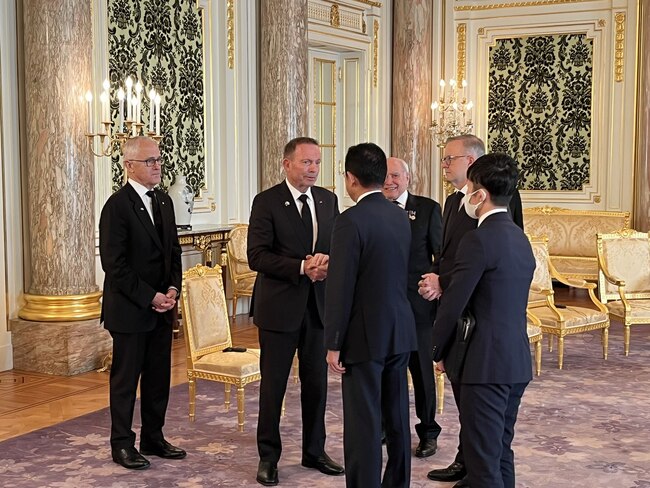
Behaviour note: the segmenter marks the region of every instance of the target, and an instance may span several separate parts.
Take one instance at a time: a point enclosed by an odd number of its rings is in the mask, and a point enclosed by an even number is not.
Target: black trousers
[[[416,414],[420,422],[414,426],[420,440],[437,439],[441,431],[441,427],[435,420],[436,405],[435,382],[432,354],[432,328],[430,323],[428,327],[420,327],[416,328],[418,350],[411,352],[408,367],[412,379]]]
[[[461,407],[460,414],[462,429],[462,440],[470,488],[515,488],[514,454],[511,448],[511,444],[514,437],[514,428],[521,399],[528,382],[513,384],[463,384],[461,391]]]
[[[326,436],[324,419],[327,395],[327,368],[323,326],[319,317],[314,296],[312,291],[303,321],[299,330],[288,332],[281,332],[259,329],[259,339],[261,351],[260,361],[261,375],[257,437],[258,450],[261,461],[279,462],[282,450],[280,427],[281,409],[295,352],[298,351],[302,420],[302,458],[315,459],[323,454]]]
[[[344,450],[346,474],[346,487],[351,488],[376,488],[380,486],[388,488],[409,487],[411,464],[409,415],[409,401],[406,368],[408,363],[409,353],[403,353],[383,359],[345,365],[346,371],[342,379],[344,422]],[[388,457],[383,480],[381,476],[382,462],[382,448],[381,443],[382,415],[384,424]]]
[[[115,450],[134,446],[136,435],[132,429],[133,417],[138,381],[140,381],[141,403],[141,425],[140,442],[153,442],[164,439],[162,431],[169,398],[171,367],[172,325],[162,314],[156,326],[152,331],[140,333],[126,333],[110,332],[113,339],[113,358],[110,375],[111,448]]]

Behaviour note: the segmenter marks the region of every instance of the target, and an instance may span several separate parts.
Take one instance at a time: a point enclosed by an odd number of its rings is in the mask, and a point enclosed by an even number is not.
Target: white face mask
[[[482,190],[480,189],[470,194],[465,195],[463,204],[466,212],[469,217],[473,219],[478,219],[477,211],[479,206],[484,203],[484,199],[480,201],[476,204],[471,204],[470,201],[471,197],[477,193],[483,194]]]

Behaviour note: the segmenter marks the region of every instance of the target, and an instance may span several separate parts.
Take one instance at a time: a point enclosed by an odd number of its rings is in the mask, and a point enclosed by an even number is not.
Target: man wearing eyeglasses
[[[470,218],[464,209],[464,200],[468,185],[467,173],[469,168],[477,159],[485,154],[485,143],[475,135],[466,134],[447,139],[441,164],[445,180],[454,186],[456,191],[448,196],[444,205],[443,216],[442,246],[439,259],[435,260],[430,273],[423,275],[423,279],[419,282],[419,292],[426,300],[433,300],[437,298],[443,303],[445,290],[451,281],[452,271],[456,263],[456,251],[463,236],[468,232],[477,228],[477,220]],[[435,481],[451,482],[457,481],[453,488],[467,488],[466,471],[459,432],[458,452],[453,463],[446,468],[433,470],[428,473],[428,478]],[[508,212],[516,225],[523,229],[523,215],[521,199],[518,191],[515,190],[508,206]],[[457,407],[460,400],[460,384],[451,382]]]
[[[124,167],[129,181],[108,199],[102,210],[99,227],[101,264],[105,273],[101,320],[113,339],[113,357],[110,378],[111,447],[113,461],[128,469],[145,469],[151,464],[143,455],[153,455],[168,459],[178,459],[186,457],[186,452],[166,441],[162,433],[169,396],[171,361],[172,325],[176,317],[178,292],[181,286],[181,250],[178,240],[172,202],[167,194],[154,188],[161,182],[162,162],[157,142],[147,137],[135,137],[126,142],[123,149]],[[141,412],[140,451],[135,448],[135,434],[131,427],[138,383],[140,382]]]

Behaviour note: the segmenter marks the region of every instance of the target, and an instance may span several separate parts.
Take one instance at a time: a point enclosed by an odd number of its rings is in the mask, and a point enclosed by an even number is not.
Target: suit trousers
[[[461,383],[455,382],[450,382],[457,410],[459,413],[459,422],[460,426],[459,431],[459,440],[456,457],[455,456],[454,462],[465,465],[464,454],[463,456],[462,433],[463,429],[462,424],[460,421],[460,412],[461,390]]]
[[[343,376],[342,384],[344,419],[344,451],[346,474],[346,487],[351,488],[400,488],[409,486],[411,465],[409,415],[409,399],[406,372],[409,352],[390,356],[384,359],[346,365],[346,371]],[[381,480],[382,458],[381,431],[383,415],[388,458],[383,478]],[[381,409],[377,409],[377,405],[381,405]]]
[[[301,388],[302,434],[302,451],[303,459],[316,459],[324,453],[325,437],[325,412],[327,393],[327,364],[325,359],[326,353],[324,345],[323,326],[318,314],[314,293],[312,288],[301,327],[297,331],[281,332],[259,329],[259,339],[261,351],[260,361],[261,375],[257,436],[258,450],[261,461],[279,462],[282,447],[279,427],[282,405],[295,352],[298,351],[300,384]]]
[[[139,333],[130,333],[110,332],[113,339],[113,357],[110,375],[111,448],[115,450],[135,446],[135,436],[132,426],[137,387],[140,380],[141,404],[141,425],[140,442],[155,442],[163,439],[162,430],[169,398],[171,365],[172,323],[162,315],[158,319],[156,327],[151,331]]]
[[[436,403],[435,386],[435,378],[433,369],[432,348],[432,325],[421,327],[416,328],[418,350],[411,352],[408,367],[412,378],[414,394],[416,414],[420,422],[414,426],[420,440],[437,439],[441,431],[441,427],[435,420]]]
[[[462,440],[469,482],[471,488],[515,488],[514,454],[511,445],[514,435],[514,428],[521,399],[528,382],[512,384],[463,384],[461,391],[461,408],[460,413],[462,429]]]

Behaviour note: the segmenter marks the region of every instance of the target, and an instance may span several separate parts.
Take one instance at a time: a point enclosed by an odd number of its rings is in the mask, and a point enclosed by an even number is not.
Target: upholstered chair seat
[[[597,234],[597,244],[599,267],[599,290],[601,299],[605,304],[611,317],[623,323],[624,331],[624,354],[628,356],[630,347],[630,333],[632,325],[650,324],[650,233],[641,233],[627,228],[621,231],[608,234]]]
[[[249,349],[242,351],[234,351],[227,349],[232,347],[230,327],[222,277],[221,267],[217,265],[213,268],[197,265],[184,273],[181,299],[183,326],[185,332],[187,356],[187,370],[189,390],[189,416],[191,421],[195,421],[196,378],[225,383],[225,405],[229,410],[231,385],[237,386],[238,429],[243,432],[244,420],[244,387],[249,383],[260,380],[259,349]]]
[[[564,349],[564,340],[566,336],[583,333],[595,330],[601,330],[601,340],[604,360],[608,357],[608,334],[610,322],[607,308],[599,301],[595,294],[596,285],[581,279],[570,279],[565,277],[557,271],[549,256],[547,237],[529,237],[536,262],[536,267],[529,295],[529,314],[537,318],[542,332],[549,335],[549,345],[554,335],[558,339],[558,368],[563,369]],[[594,308],[567,306],[554,302],[553,279],[573,288],[586,289]],[[539,299],[544,296],[544,300]]]

